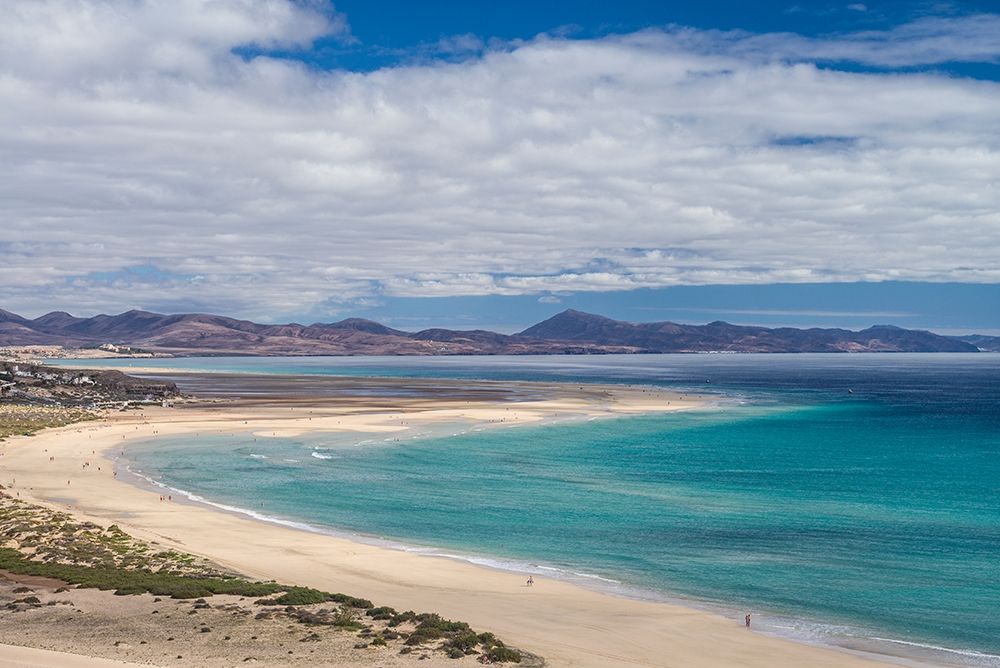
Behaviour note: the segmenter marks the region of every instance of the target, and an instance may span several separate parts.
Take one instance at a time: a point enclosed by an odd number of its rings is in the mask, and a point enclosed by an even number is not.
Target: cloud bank
[[[0,304],[32,315],[58,307],[85,314],[131,307],[214,310],[263,319],[291,313],[325,315],[356,299],[387,296],[538,294],[691,284],[881,280],[1000,282],[1000,84],[895,68],[959,61],[998,62],[1000,17],[928,18],[887,31],[815,38],[665,28],[586,41],[540,36],[530,41],[494,45],[458,62],[424,62],[365,73],[310,68],[290,57],[323,36],[350,40],[347,19],[320,2],[171,0],[52,0],[4,6],[0,33]],[[877,66],[885,71],[839,71],[829,61]]]

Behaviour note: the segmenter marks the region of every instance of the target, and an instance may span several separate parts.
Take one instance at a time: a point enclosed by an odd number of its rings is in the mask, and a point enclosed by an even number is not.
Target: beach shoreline
[[[488,401],[398,399],[390,409],[366,410],[363,403],[341,406],[318,400],[306,415],[301,405],[270,407],[234,403],[149,409],[140,414],[120,414],[103,421],[50,430],[31,438],[17,438],[2,444],[3,484],[10,482],[21,497],[105,525],[116,523],[131,534],[201,556],[249,576],[348,592],[401,608],[430,609],[496,632],[516,645],[545,657],[552,666],[760,666],[783,665],[860,667],[885,664],[847,651],[811,645],[744,630],[736,620],[682,605],[616,597],[555,579],[527,590],[517,574],[452,559],[446,559],[276,525],[193,504],[164,503],[156,493],[116,479],[111,466],[85,467],[81,464],[114,452],[133,439],[249,431],[260,436],[290,436],[324,430],[365,434],[392,434],[423,425],[460,419],[492,424],[530,424],[554,417],[598,417],[701,407],[705,402],[657,390],[590,386],[585,389],[544,383],[548,398],[536,398],[541,388],[527,384],[531,397],[503,404]],[[884,662],[911,663],[899,658],[884,657]]]

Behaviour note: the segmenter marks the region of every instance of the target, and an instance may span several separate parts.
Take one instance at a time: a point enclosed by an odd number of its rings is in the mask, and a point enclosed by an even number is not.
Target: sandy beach
[[[248,576],[348,593],[401,609],[431,610],[497,634],[509,643],[544,657],[550,666],[634,667],[799,666],[851,668],[886,664],[869,658],[747,631],[740,621],[683,606],[621,598],[591,591],[569,583],[544,580],[525,588],[522,575],[288,528],[195,504],[161,501],[158,493],[115,478],[108,457],[133,440],[154,437],[249,432],[262,439],[315,431],[389,433],[458,420],[495,424],[522,424],[557,418],[590,418],[624,413],[689,409],[701,405],[699,399],[637,389],[565,388],[535,387],[521,400],[498,402],[480,398],[404,398],[374,403],[312,400],[291,405],[227,402],[154,409],[113,415],[106,420],[52,429],[30,438],[16,437],[0,444],[0,482],[23,499],[52,507],[104,526],[117,524],[131,535],[204,557]],[[4,648],[0,653],[0,666],[51,665],[108,666],[108,656],[129,661],[129,652],[102,651],[102,659],[68,659],[33,650]],[[100,654],[83,645],[72,650],[81,654]],[[190,657],[168,665],[200,665]]]

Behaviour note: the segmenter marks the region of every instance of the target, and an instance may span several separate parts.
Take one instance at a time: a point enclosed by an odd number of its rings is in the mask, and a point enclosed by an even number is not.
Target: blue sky
[[[0,307],[32,317],[58,308],[82,315],[142,308],[164,312],[207,311],[264,321],[329,321],[351,316],[371,317],[402,328],[441,326],[516,330],[568,307],[630,320],[727,321],[771,325],[866,327],[879,322],[946,331],[1000,331],[1000,40],[1000,9],[995,2],[568,2],[382,2],[306,0],[41,0],[0,9],[0,94],[5,122],[0,127]]]
[[[346,44],[340,39],[321,40],[309,54],[288,54],[324,68],[340,67],[355,70],[368,70],[420,58],[454,56],[427,48],[458,36],[471,35],[487,43],[491,40],[527,40],[541,33],[557,33],[579,40],[673,24],[709,30],[739,30],[754,33],[791,33],[810,36],[888,29],[924,16],[960,16],[997,11],[997,2],[986,0],[947,2],[903,0],[864,2],[796,2],[792,0],[705,0],[694,2],[667,2],[651,0],[626,0],[619,2],[592,0],[511,0],[501,3],[470,2],[459,0],[429,0],[425,2],[342,0],[335,7],[346,16],[356,41]],[[996,80],[1000,75],[1000,63],[937,63],[934,69]]]

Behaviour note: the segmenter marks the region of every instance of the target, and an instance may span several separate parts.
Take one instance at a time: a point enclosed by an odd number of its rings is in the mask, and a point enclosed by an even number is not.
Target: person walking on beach
[[[751,626],[751,614],[747,613],[745,617],[745,625],[748,630]]]
[[[529,575],[526,585],[530,587],[531,586],[533,586],[534,580],[533,582],[533,577]]]

